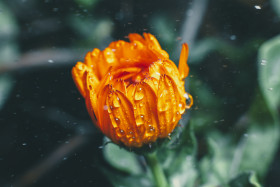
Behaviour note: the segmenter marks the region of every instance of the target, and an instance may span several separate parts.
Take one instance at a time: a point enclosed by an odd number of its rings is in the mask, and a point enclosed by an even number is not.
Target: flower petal
[[[88,67],[96,76],[99,80],[101,79],[101,75],[99,70],[100,68],[100,63],[99,63],[101,56],[101,51],[99,49],[95,48],[92,52],[89,52],[86,54],[84,62]]]
[[[185,108],[185,104],[181,97],[180,98],[179,92],[175,83],[172,78],[167,75],[162,75],[160,78],[158,92],[158,99],[157,106],[159,122],[160,130],[160,137],[165,137],[169,135],[173,130],[181,117],[182,111],[182,107],[184,112]]]
[[[135,89],[133,95],[133,102],[134,114],[136,122],[137,128],[140,129],[140,135],[142,139],[142,141],[146,143],[155,141],[159,135],[159,128],[158,123],[159,125],[157,114],[157,107],[155,104],[156,99],[157,101],[156,95],[153,90],[147,83],[142,82],[137,84],[136,83]]]
[[[77,63],[74,68],[73,66],[72,72],[72,76],[75,83],[78,89],[84,98],[86,95],[86,80],[85,82],[86,76],[87,71],[88,73],[88,68],[85,64],[81,62],[77,62]]]
[[[143,33],[144,37],[147,42],[148,48],[155,51],[160,58],[164,58],[168,59],[169,57],[168,53],[166,51],[162,50],[162,49],[157,39],[152,34],[148,33]]]
[[[106,103],[108,96],[111,91],[110,85],[106,85],[102,90],[101,92],[102,94],[98,97],[97,98],[97,113],[98,125],[100,129],[104,134],[112,139],[112,141],[116,142],[116,143],[118,142],[115,136],[115,134],[113,130],[113,128],[109,115],[109,107],[107,103]]]
[[[180,55],[179,66],[180,78],[183,79],[187,77],[189,72],[189,68],[187,64],[187,61],[189,53],[189,49],[187,44],[185,42],[182,46],[181,54]]]
[[[136,126],[135,119],[133,113],[133,107],[131,103],[125,95],[121,92],[117,90],[116,91],[112,91],[108,97],[106,102],[108,106],[108,111],[115,133],[117,141],[119,139],[127,146],[140,146],[140,142],[138,130]]]

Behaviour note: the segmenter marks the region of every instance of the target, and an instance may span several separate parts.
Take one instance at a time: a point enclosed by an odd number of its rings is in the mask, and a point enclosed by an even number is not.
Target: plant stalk
[[[166,177],[159,162],[158,161],[156,154],[157,153],[151,153],[149,154],[145,154],[144,156],[148,166],[149,166],[152,172],[154,178],[155,184],[158,187],[169,187]]]

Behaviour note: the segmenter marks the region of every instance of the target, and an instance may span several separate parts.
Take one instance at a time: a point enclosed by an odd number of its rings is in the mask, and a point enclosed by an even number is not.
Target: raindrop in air
[[[266,65],[267,63],[267,61],[263,59],[261,61],[261,65]]]
[[[25,146],[28,144],[25,142],[23,142],[22,145]]]
[[[49,63],[53,63],[55,62],[51,59],[49,59],[48,61]]]
[[[230,40],[236,40],[236,35],[231,35],[230,38]]]
[[[260,10],[261,8],[261,6],[257,5],[253,6],[256,8],[254,9]]]

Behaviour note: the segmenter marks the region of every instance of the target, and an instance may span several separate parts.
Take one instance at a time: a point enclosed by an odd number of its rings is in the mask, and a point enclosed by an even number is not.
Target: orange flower
[[[156,38],[152,34],[144,33],[144,38],[138,34],[129,34],[130,43],[121,40],[113,42],[103,51],[95,48],[92,52],[88,52],[85,57],[84,63],[78,62],[72,70],[72,76],[80,92],[85,99],[86,105],[89,113],[92,119],[102,132],[114,142],[118,144],[123,144],[128,147],[139,147],[154,142],[159,138],[167,138],[176,126],[186,108],[190,108],[192,104],[192,97],[184,91],[184,78],[188,76],[189,69],[187,64],[188,50],[187,44],[183,44],[179,64],[179,70],[176,66],[169,58],[168,53],[162,49]],[[188,104],[185,103],[187,98]]]

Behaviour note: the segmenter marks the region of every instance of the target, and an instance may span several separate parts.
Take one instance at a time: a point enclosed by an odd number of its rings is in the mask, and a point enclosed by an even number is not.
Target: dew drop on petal
[[[126,135],[125,134],[124,130],[121,129],[117,127],[113,129],[115,130],[115,132],[118,137],[122,137]]]
[[[113,102],[113,106],[116,108],[120,107],[120,101],[118,97],[114,99]]]
[[[118,126],[120,123],[120,119],[116,117],[115,120],[115,121],[117,124]]]
[[[143,89],[141,87],[139,88],[135,91],[134,99],[137,100],[142,100],[144,97]]]
[[[144,115],[138,115],[136,118],[136,122],[137,126],[141,125],[145,123]]]

